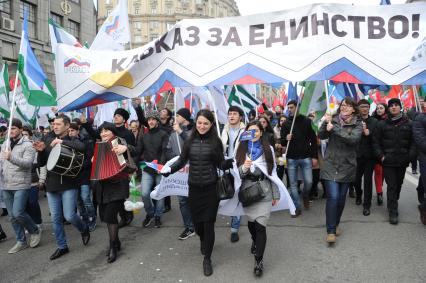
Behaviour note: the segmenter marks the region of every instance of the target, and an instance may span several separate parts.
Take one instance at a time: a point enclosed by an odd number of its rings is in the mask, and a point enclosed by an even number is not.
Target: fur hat
[[[129,118],[130,117],[129,112],[122,108],[119,108],[115,110],[114,115],[115,116],[117,114],[123,117],[123,118],[126,122]]]
[[[152,110],[154,111],[147,112],[146,115],[146,120],[150,119],[151,118],[156,119],[159,123],[160,121],[160,116],[158,111]]]

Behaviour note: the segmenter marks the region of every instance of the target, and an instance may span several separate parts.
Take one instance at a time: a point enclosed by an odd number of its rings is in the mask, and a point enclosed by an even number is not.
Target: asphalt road
[[[264,260],[265,269],[263,279],[255,279],[253,275],[254,260],[249,250],[251,242],[245,219],[240,230],[240,242],[230,243],[229,217],[218,216],[216,227],[216,242],[212,257],[214,272],[208,279],[202,274],[202,257],[199,251],[199,241],[196,236],[182,242],[176,238],[182,230],[177,200],[173,198],[173,209],[163,216],[163,228],[142,228],[144,213],[137,215],[131,226],[120,230],[120,236],[123,248],[117,261],[112,264],[106,263],[105,253],[108,242],[106,224],[99,224],[87,248],[82,245],[79,233],[72,226],[66,226],[70,253],[54,261],[50,261],[49,257],[56,248],[45,198],[41,198],[43,213],[43,238],[39,247],[25,250],[13,255],[6,254],[15,243],[11,226],[6,217],[0,217],[0,222],[9,237],[6,241],[0,242],[0,282],[203,282],[395,282],[426,282],[426,227],[420,223],[417,207],[417,197],[416,193],[417,177],[407,173],[401,194],[400,207],[400,222],[397,226],[389,225],[385,206],[379,207],[374,203],[369,217],[362,216],[362,206],[356,206],[353,199],[348,198],[341,225],[343,232],[334,247],[329,247],[325,242],[325,200],[314,201],[313,206],[309,211],[303,211],[302,217],[291,219],[288,211],[273,213],[267,230],[268,240]]]

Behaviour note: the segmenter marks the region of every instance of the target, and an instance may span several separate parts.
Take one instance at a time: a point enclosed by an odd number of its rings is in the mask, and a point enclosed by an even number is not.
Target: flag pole
[[[416,87],[413,84],[412,88],[414,96],[415,102],[416,111],[419,112],[420,112],[420,109],[418,94]]]
[[[329,113],[330,114],[329,108],[330,106],[329,91],[328,88],[328,84],[327,80],[324,80],[324,86],[326,94],[326,100],[327,106],[326,113]]]
[[[210,89],[209,92],[209,99],[211,104],[212,104],[214,111],[214,115],[217,128],[217,132],[219,139],[221,138],[220,134],[220,130],[217,112],[217,108],[214,100],[211,94]]]
[[[302,87],[299,94],[299,99],[297,101],[296,108],[294,116],[291,127],[290,132],[289,134],[291,135],[293,131],[296,118],[298,112],[299,106],[300,103],[303,98],[304,97],[301,97],[302,92],[303,88],[304,87]],[[285,153],[285,157],[287,154],[290,142],[290,140],[288,140],[287,143]],[[297,92],[297,89],[296,90]]]
[[[177,123],[176,119],[177,115],[177,110],[176,108],[177,104],[176,97],[176,93],[175,93],[173,98],[174,100],[174,109],[175,123]],[[181,148],[180,144],[179,135],[177,132],[175,132],[177,140],[177,142],[179,150],[179,154],[181,154]]]
[[[11,107],[10,112],[9,123],[7,135],[6,146],[6,150],[10,150],[10,136],[11,132],[12,122],[15,106],[15,102],[16,92],[18,85],[17,86],[18,82],[19,70],[18,68],[15,76],[14,89],[12,97]]]

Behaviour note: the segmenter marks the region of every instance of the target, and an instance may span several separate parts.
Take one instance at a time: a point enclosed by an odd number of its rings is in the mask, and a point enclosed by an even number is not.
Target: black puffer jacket
[[[369,130],[369,134],[367,137],[364,133],[364,130],[362,133],[361,139],[358,145],[357,150],[357,158],[374,159],[375,159],[375,157],[373,149],[373,138],[374,132],[376,129],[378,121],[374,118],[370,116],[362,122],[366,123],[367,129]]]
[[[217,182],[218,176],[217,168],[226,169],[232,167],[232,160],[228,161],[224,160],[222,141],[211,131],[204,135],[201,135],[195,130],[195,136],[191,142],[191,138],[185,143],[184,148],[179,158],[171,167],[171,173],[174,173],[184,167],[189,160],[189,173],[188,184],[196,186],[206,186],[211,185]]]
[[[413,122],[413,135],[414,141],[416,145],[417,151],[421,160],[426,160],[426,114],[424,113],[420,113],[422,114],[418,114]]]
[[[147,133],[143,134],[140,141],[140,149],[138,150],[143,156],[143,160],[148,162],[152,162],[153,160],[157,160],[161,164],[165,164],[165,155],[169,138],[169,135],[163,130],[158,127],[153,129],[149,129]],[[150,173],[157,173],[154,169],[147,167],[143,170]]]
[[[78,189],[81,185],[81,177],[82,171],[79,172],[78,176],[74,178],[60,175],[49,171],[47,171],[46,186],[46,191],[51,192],[62,191],[72,189]],[[81,153],[85,153],[85,144],[78,139],[74,137],[69,137],[68,135],[61,139],[63,140],[62,144],[70,147]],[[46,165],[51,149],[50,145],[54,138],[55,137],[47,137],[45,141],[46,147],[44,151],[38,153],[38,167],[42,167]]]
[[[412,122],[404,115],[399,119],[393,122],[389,116],[389,118],[378,123],[376,130],[373,136],[373,143],[374,153],[377,159],[381,161],[382,157],[384,157],[383,166],[398,167],[404,167],[408,166],[410,161],[416,156],[416,150],[412,135]]]

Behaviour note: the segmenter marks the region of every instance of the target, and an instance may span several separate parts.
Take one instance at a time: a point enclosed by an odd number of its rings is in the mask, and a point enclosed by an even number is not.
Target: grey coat
[[[182,128],[182,133],[180,134],[175,133],[177,132],[172,132],[170,135],[166,150],[165,156],[167,161],[171,159],[176,156],[178,156],[181,154],[185,140],[190,136],[192,130],[192,126],[191,124],[187,126],[181,126]]]
[[[35,149],[34,149],[31,141],[26,137],[21,137],[17,144],[13,148],[11,154],[10,160],[6,160],[2,158],[0,162],[2,163],[1,167],[2,173],[1,171],[3,182],[3,188],[6,190],[14,190],[31,189],[31,171],[34,159],[35,159]],[[6,147],[6,141],[2,146],[2,151],[5,151]]]
[[[332,118],[333,129],[329,132],[326,130],[327,125],[326,121],[322,124],[319,133],[319,138],[323,140],[325,139],[329,139],[325,153],[323,166],[321,168],[321,178],[325,180],[329,180],[337,182],[347,183],[355,181],[356,165],[356,154],[357,146],[361,138],[362,130],[362,124],[360,118],[353,119],[351,123],[342,126],[337,115]]]

